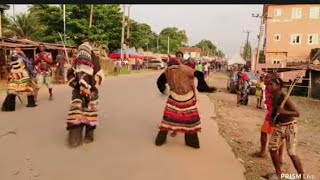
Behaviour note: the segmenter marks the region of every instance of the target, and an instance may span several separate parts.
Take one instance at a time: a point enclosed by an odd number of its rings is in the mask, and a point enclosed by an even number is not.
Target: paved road
[[[124,76],[107,79],[101,89],[100,99],[101,111],[100,125],[96,132],[96,141],[92,144],[86,144],[71,150],[66,144],[67,133],[64,120],[70,99],[71,88],[61,85],[54,88],[55,99],[51,102],[47,101],[48,95],[45,88],[40,91],[39,100],[39,106],[34,109],[29,109],[18,103],[16,113],[6,113],[0,112],[0,135],[13,130],[17,134],[9,134],[0,137],[0,180],[120,180],[176,180],[180,179],[187,180],[242,180],[244,168],[234,155],[224,139],[219,134],[216,122],[211,118],[214,114],[214,109],[206,95],[199,94],[199,109],[202,117],[203,129],[200,135],[201,149],[195,150],[184,145],[183,135],[168,139],[168,143],[161,147],[154,146],[154,141],[157,131],[157,127],[160,122],[165,102],[165,97],[161,96],[156,88],[155,81],[158,74],[150,74],[146,75]]]

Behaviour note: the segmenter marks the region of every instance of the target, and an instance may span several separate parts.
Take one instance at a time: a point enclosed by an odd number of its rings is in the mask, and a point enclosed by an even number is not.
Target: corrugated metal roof
[[[23,48],[35,48],[38,46],[32,45],[30,45],[18,43],[2,42],[0,42],[0,47],[5,48],[18,48],[16,47]]]
[[[53,49],[64,50],[63,44],[48,43],[42,42],[33,41],[26,39],[22,39],[4,38],[0,38],[0,44],[2,44],[4,48],[5,47],[11,48],[20,47],[35,47],[35,48],[39,46],[39,44],[43,43],[47,49]],[[71,49],[76,48],[75,46],[71,46],[65,45],[66,49]]]

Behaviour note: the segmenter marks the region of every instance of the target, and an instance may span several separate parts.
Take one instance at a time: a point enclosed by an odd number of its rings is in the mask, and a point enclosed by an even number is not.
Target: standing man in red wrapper
[[[265,93],[264,91],[266,100],[265,102],[267,109],[267,114],[266,114],[264,122],[261,128],[261,137],[260,135],[261,148],[260,152],[257,152],[256,155],[258,157],[265,157],[267,154],[266,149],[267,151],[267,147],[268,135],[270,136],[274,131],[274,128],[271,123],[272,119],[272,95],[270,91],[266,88]],[[268,73],[265,77],[264,81],[265,85],[266,85],[270,84],[272,79],[276,79],[279,78],[279,77],[277,73]],[[282,164],[283,146],[283,144],[281,144],[278,151],[280,159],[280,163]]]
[[[180,132],[185,134],[185,142],[187,146],[197,149],[200,148],[198,137],[198,133],[201,129],[200,117],[196,105],[196,96],[195,91],[194,78],[198,78],[198,83],[197,88],[199,92],[214,92],[216,88],[210,88],[207,84],[204,79],[204,74],[181,63],[183,55],[181,52],[176,52],[176,59],[169,59],[168,66],[164,73],[161,74],[157,81],[157,85],[160,92],[164,94],[166,89],[166,84],[168,84],[170,88],[170,94],[168,98],[163,117],[155,143],[158,147],[162,145],[166,142],[168,132],[171,131],[173,136]]]
[[[35,100],[37,101],[38,94],[39,90],[42,86],[45,83],[49,90],[49,99],[50,101],[53,100],[52,87],[52,71],[50,65],[51,63],[52,65],[52,57],[51,53],[45,51],[45,47],[44,44],[41,43],[39,46],[40,53],[36,54],[35,59],[33,63],[34,66],[35,64],[35,68],[37,73],[36,77],[37,85],[35,91]]]

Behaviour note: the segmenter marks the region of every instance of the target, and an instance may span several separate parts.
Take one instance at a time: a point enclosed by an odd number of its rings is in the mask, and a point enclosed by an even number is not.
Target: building
[[[259,59],[257,66],[257,70],[261,70],[263,68],[274,68],[287,67],[299,63],[301,64],[309,62],[311,50],[320,47],[319,37],[320,33],[320,4],[299,4],[277,5],[269,4],[271,5],[264,5],[262,27],[261,31],[263,32],[262,40],[265,54],[265,59]]]
[[[0,38],[0,80],[7,79],[9,62],[12,55],[12,51],[16,48],[21,48],[24,52],[28,58],[33,59],[36,54],[37,49],[42,42],[38,42],[25,39],[4,38]],[[46,46],[46,50],[52,54],[54,62],[53,64],[55,64],[55,58],[57,55],[59,50],[62,51],[66,50],[69,54],[74,49],[77,47],[60,44],[48,43],[42,43]]]
[[[202,52],[201,48],[191,47],[183,47],[179,49],[183,54],[184,52],[184,58],[186,59],[190,57],[193,58],[200,58],[202,56]]]

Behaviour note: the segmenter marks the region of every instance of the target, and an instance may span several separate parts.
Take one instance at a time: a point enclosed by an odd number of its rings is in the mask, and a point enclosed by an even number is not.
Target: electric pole
[[[131,5],[129,5],[128,8],[128,14],[127,27],[127,39],[131,38],[130,37],[130,11]]]
[[[64,30],[63,28],[64,32],[64,36],[63,37],[64,43],[66,43],[66,13],[65,4],[63,4],[63,24]]]
[[[90,29],[92,27],[92,23],[93,13],[93,4],[91,4],[91,10],[90,14],[89,27]]]
[[[260,24],[259,31],[258,40],[258,44],[256,58],[254,62],[251,62],[255,64],[253,65],[252,66],[252,71],[255,72],[257,67],[258,62],[259,64],[260,53],[262,36],[263,32],[263,28],[262,28],[265,21],[265,20],[270,18],[272,17],[268,17],[265,15],[260,16],[259,14],[252,14],[252,17],[259,18],[261,19]]]
[[[122,27],[121,42],[121,60],[122,62],[124,57],[123,56],[124,53],[123,52],[124,38],[125,23],[125,5],[123,5],[123,12],[122,23]]]

